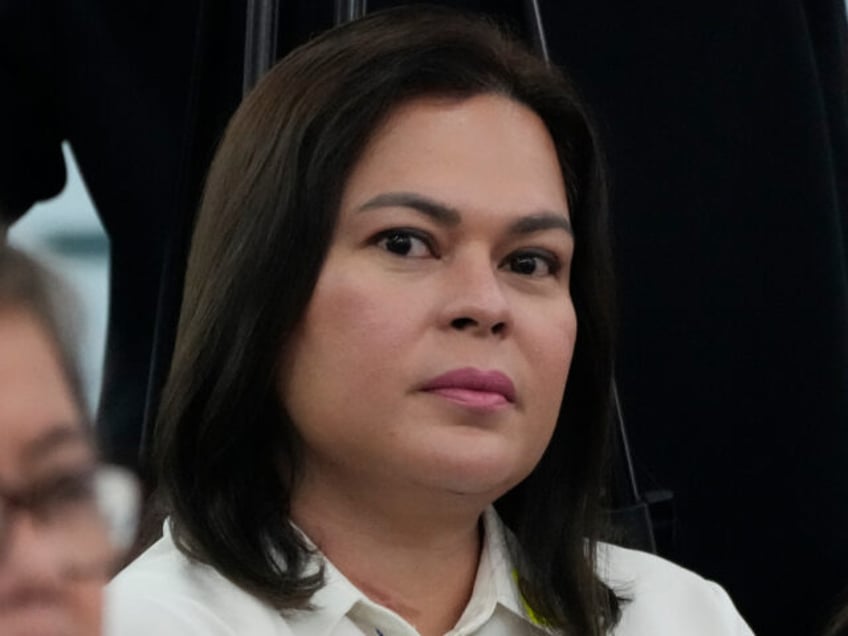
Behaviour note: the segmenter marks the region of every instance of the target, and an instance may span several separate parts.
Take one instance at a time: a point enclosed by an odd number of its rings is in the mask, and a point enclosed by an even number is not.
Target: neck
[[[420,497],[393,498],[389,493],[378,491],[358,497],[334,488],[324,488],[310,480],[305,480],[296,490],[292,503],[291,517],[341,573],[373,601],[399,614],[423,635],[444,634],[456,624],[472,594],[481,548],[480,521],[482,507],[475,505],[428,506]]]

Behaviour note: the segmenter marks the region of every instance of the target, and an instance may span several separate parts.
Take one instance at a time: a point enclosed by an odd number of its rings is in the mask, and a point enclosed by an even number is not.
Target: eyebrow
[[[23,452],[23,463],[34,463],[55,451],[56,449],[66,447],[70,445],[88,445],[88,437],[82,429],[82,425],[69,423],[62,423],[56,425],[47,432],[26,445]]]
[[[514,234],[527,234],[550,229],[559,229],[563,230],[574,238],[574,233],[573,228],[568,218],[563,213],[547,212],[540,212],[535,214],[518,219],[510,228],[510,232]]]
[[[405,192],[392,192],[380,194],[371,199],[358,208],[358,212],[385,207],[404,207],[413,209],[429,217],[438,224],[451,227],[458,225],[461,221],[461,215],[456,209],[415,193]]]
[[[454,208],[419,194],[408,192],[390,192],[377,195],[359,207],[356,211],[365,211],[385,207],[404,207],[412,209],[425,215],[440,225],[451,227],[458,225],[461,221],[461,213]],[[543,210],[516,220],[509,228],[510,234],[527,234],[550,229],[559,229],[563,230],[573,237],[574,233],[573,228],[567,216],[563,213]]]

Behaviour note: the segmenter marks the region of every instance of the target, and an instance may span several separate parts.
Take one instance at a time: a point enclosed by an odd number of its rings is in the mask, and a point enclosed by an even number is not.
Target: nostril
[[[475,325],[476,321],[471,318],[467,317],[461,317],[455,319],[451,321],[451,326],[458,330],[462,330],[467,327]]]
[[[478,326],[480,323],[475,319],[468,317],[462,317],[451,320],[451,325],[454,329],[461,330]],[[495,335],[502,335],[506,329],[506,323],[502,321],[496,323],[491,326],[491,333]]]

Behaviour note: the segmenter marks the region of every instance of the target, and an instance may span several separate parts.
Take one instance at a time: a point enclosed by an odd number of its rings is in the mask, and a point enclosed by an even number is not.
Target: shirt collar
[[[472,595],[455,628],[465,633],[473,632],[490,620],[500,607],[539,629],[541,634],[547,632],[528,613],[527,607],[517,586],[515,573],[508,545],[510,531],[504,527],[493,506],[489,506],[483,513],[483,543]],[[298,610],[287,616],[287,620],[295,633],[303,633],[318,636],[330,636],[342,620],[347,616],[354,620],[365,616],[376,619],[383,617],[393,622],[402,619],[395,613],[373,602],[355,586],[327,559],[319,552],[304,534],[309,546],[316,550],[315,568],[323,561],[325,584],[312,596],[309,610]]]
[[[292,627],[294,633],[314,634],[316,636],[330,636],[337,626],[359,601],[367,598],[326,558],[304,532],[295,526],[304,539],[307,546],[315,554],[308,569],[311,573],[324,566],[324,584],[312,595],[308,609],[296,610],[286,617],[287,623]]]
[[[523,618],[525,617],[518,601],[520,597],[512,575],[513,567],[506,541],[505,530],[493,507],[489,506],[483,514],[484,539],[472,595],[456,626],[457,629],[464,629],[470,632],[484,624],[494,613],[499,605]]]

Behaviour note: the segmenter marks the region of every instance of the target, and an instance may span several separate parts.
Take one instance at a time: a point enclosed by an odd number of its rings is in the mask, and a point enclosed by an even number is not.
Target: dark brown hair
[[[406,7],[374,14],[325,33],[288,55],[265,76],[233,116],[210,170],[191,247],[174,359],[165,389],[155,437],[155,463],[179,547],[190,556],[211,565],[236,584],[281,609],[305,606],[323,577],[304,573],[309,553],[288,522],[291,489],[300,468],[295,428],[281,407],[275,387],[278,360],[309,301],[332,236],[342,190],[349,173],[375,130],[401,102],[423,96],[466,97],[496,93],[525,105],[543,119],[555,143],[564,175],[576,240],[570,287],[580,327],[559,421],[551,443],[532,475],[495,504],[505,523],[519,540],[516,558],[522,592],[536,614],[552,626],[582,634],[598,634],[617,621],[618,600],[594,574],[594,550],[600,527],[600,503],[605,467],[612,367],[612,287],[606,223],[605,177],[596,134],[571,82],[494,24],[445,9]]]
[[[830,618],[824,631],[823,636],[848,636],[848,592],[842,594],[842,605],[834,615]]]

